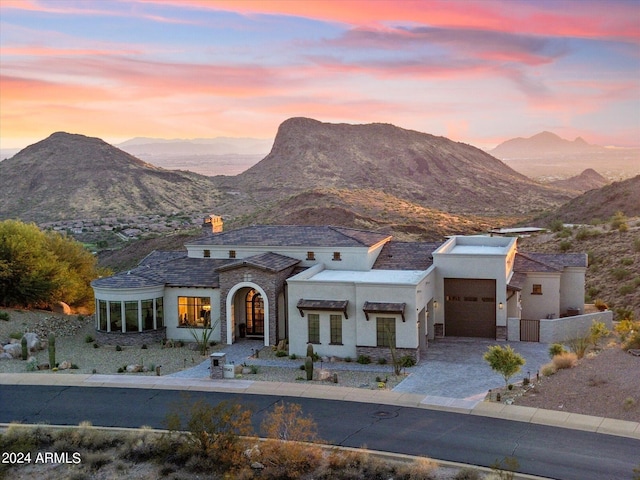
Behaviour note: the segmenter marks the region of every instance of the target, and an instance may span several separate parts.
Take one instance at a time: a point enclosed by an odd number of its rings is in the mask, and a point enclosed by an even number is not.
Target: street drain
[[[373,417],[383,419],[393,418],[398,416],[398,412],[392,412],[380,410],[373,413]]]

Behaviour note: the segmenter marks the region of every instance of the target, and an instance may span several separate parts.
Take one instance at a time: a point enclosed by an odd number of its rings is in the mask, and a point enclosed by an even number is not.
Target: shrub
[[[624,320],[626,319],[634,321],[634,312],[632,307],[619,307],[615,309],[615,318],[618,320]]]
[[[608,305],[601,299],[597,298],[594,302],[594,306],[600,311],[604,311],[608,309]]]
[[[599,236],[601,234],[598,230],[586,228],[580,228],[576,233],[575,239],[580,241]]]
[[[87,334],[84,339],[85,343],[93,343],[95,339],[94,338],[94,337],[89,334]]]
[[[120,345],[116,345],[115,350],[118,351],[122,351],[122,347]]]
[[[93,346],[94,350],[95,349],[99,348],[99,344],[98,343],[94,343]]]
[[[556,371],[562,369],[572,368],[577,365],[578,359],[577,354],[568,352],[564,352],[552,358],[553,367],[554,365]]]
[[[503,376],[506,386],[511,377],[520,371],[521,367],[525,364],[525,359],[519,354],[514,351],[511,346],[502,347],[498,345],[494,346],[488,347],[488,351],[484,354],[483,358],[488,362],[492,369]]]
[[[552,359],[556,356],[566,352],[566,350],[563,345],[558,343],[555,343],[550,346],[548,351],[549,355]]]
[[[402,367],[407,368],[411,367],[416,365],[415,359],[409,355],[405,355],[399,359],[399,363]]]
[[[627,295],[634,292],[635,288],[634,285],[631,285],[627,284],[629,285],[624,285],[619,288],[619,291],[620,295]]]
[[[634,263],[634,259],[629,257],[625,257],[620,260],[621,264],[625,266],[629,266],[633,264]]]
[[[611,217],[610,222],[611,229],[613,230],[617,229],[622,231],[621,228],[624,230],[624,229],[623,225],[628,228],[627,224],[627,220],[626,217],[622,211],[618,211],[614,214],[615,215]]]
[[[558,220],[553,220],[549,225],[549,229],[553,232],[560,232],[564,227],[562,220],[556,219]]]
[[[291,353],[293,354],[289,355],[289,357],[291,360],[295,360],[297,359],[297,355],[295,353]]]
[[[594,320],[590,328],[589,333],[589,338],[594,348],[597,348],[598,341],[602,338],[607,336],[611,333],[605,326],[604,322],[597,322]]]
[[[640,330],[633,330],[630,335],[625,341],[623,345],[624,350],[636,349],[640,349]]]
[[[369,364],[371,363],[371,359],[369,356],[365,355],[359,355],[357,359],[357,363],[362,364]]]
[[[344,361],[348,363],[352,362],[352,358],[348,356],[344,358]]]
[[[278,350],[275,352],[275,356],[278,357],[283,357],[287,356],[287,352],[283,350]]]
[[[589,335],[584,337],[577,337],[572,339],[567,342],[571,351],[576,354],[578,359],[582,359],[588,347],[589,343]]]
[[[569,241],[561,241],[559,247],[561,252],[565,252],[571,249],[572,247],[572,243]]]
[[[478,470],[470,467],[464,467],[457,472],[453,478],[453,480],[482,480],[482,477]]]
[[[147,345],[146,344],[142,344],[141,347],[141,349],[146,350],[144,349],[148,349]]]
[[[4,321],[8,321],[10,320],[10,316],[8,312],[0,312],[0,320]]]
[[[636,238],[633,243],[633,247],[636,252],[640,252],[640,238]]]
[[[624,342],[629,334],[633,331],[640,330],[640,322],[635,322],[630,319],[625,319],[620,321],[615,325],[614,330],[619,334],[622,341]]]
[[[556,237],[559,238],[568,238],[572,236],[572,232],[571,230],[567,228],[564,228],[557,233],[556,232]]]
[[[378,364],[383,365],[387,364],[387,359],[384,357],[379,357],[377,361]]]
[[[25,335],[21,332],[12,332],[9,334],[9,338],[18,340],[23,339],[21,338]]]
[[[621,268],[616,268],[611,271],[611,275],[617,280],[619,281],[624,279],[628,277],[631,273],[628,269],[619,267]]]

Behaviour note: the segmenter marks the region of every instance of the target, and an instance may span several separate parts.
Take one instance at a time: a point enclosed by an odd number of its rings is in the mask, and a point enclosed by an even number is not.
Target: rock
[[[258,462],[252,462],[251,464],[251,468],[255,470],[261,470],[265,468],[265,467],[262,463]]]
[[[328,370],[322,369],[323,370],[319,370],[319,374],[318,377],[320,381],[327,381],[332,380],[332,378],[330,373]]]
[[[45,363],[37,365],[37,369],[40,370],[48,370],[50,369],[50,365],[48,363]]]
[[[63,370],[70,369],[72,365],[71,362],[67,361],[62,361],[64,362],[59,363],[58,368],[59,370]]]
[[[339,361],[339,359],[337,357],[333,356],[331,358],[330,356],[329,362],[331,363],[335,363]]]
[[[0,360],[9,360],[13,359],[12,355],[8,353],[4,352],[2,353],[0,353]]]
[[[11,343],[9,344],[4,346],[3,349],[5,353],[9,354],[13,358],[21,358],[22,353],[22,349],[20,344],[18,343]]]
[[[251,368],[249,367],[243,367],[241,371],[242,374],[251,374],[252,372]]]
[[[71,314],[71,309],[69,305],[65,303],[60,301],[53,305],[52,309],[55,313],[59,313],[67,315]]]
[[[132,365],[127,365],[126,370],[129,373],[137,373],[141,372],[143,368],[141,365],[131,364]]]
[[[32,332],[28,332],[24,334],[24,336],[27,340],[27,347],[29,351],[34,351],[39,349],[40,344],[40,340],[37,334]]]
[[[325,356],[322,356],[321,359],[322,362],[327,363],[329,362],[329,357]]]

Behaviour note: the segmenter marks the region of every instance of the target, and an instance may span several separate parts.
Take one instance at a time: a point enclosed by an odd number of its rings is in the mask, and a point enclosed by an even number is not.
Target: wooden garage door
[[[495,280],[479,279],[469,279],[447,278],[444,283],[445,305],[445,336],[452,336],[495,338],[496,332],[496,293]]]

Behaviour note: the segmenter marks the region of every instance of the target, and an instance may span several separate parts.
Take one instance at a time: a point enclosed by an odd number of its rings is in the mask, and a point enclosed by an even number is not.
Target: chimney
[[[223,230],[223,221],[221,216],[211,214],[204,219],[202,227],[204,233],[221,233]]]

